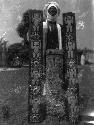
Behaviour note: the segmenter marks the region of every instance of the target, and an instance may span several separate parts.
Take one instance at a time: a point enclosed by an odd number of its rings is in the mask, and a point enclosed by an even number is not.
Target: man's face
[[[48,10],[48,12],[52,17],[53,15],[53,17],[57,15],[57,8],[55,6],[51,6]]]

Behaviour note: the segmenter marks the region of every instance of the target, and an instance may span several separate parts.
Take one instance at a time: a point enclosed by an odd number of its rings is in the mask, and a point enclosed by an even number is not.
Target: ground
[[[27,103],[28,91],[28,67],[23,67],[21,68],[11,68],[3,69],[5,68],[0,68],[0,125],[28,125],[27,120],[27,107],[28,101]],[[80,95],[82,96],[82,100],[85,104],[85,109],[82,113],[81,115],[82,119],[79,125],[84,125],[84,123],[82,123],[88,119],[89,121],[89,117],[87,116],[88,112],[93,111],[94,109],[94,88],[94,66],[92,65],[86,65],[84,66],[79,66],[79,73],[78,75],[79,79],[79,83]],[[59,122],[57,117],[52,117],[48,116],[44,122],[40,124],[35,124],[38,125],[63,125],[70,125],[65,121],[61,121]]]

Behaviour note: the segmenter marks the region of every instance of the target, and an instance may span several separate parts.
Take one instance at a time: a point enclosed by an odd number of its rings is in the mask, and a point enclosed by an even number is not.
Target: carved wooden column
[[[69,119],[71,123],[71,124],[75,125],[77,121],[78,117],[78,103],[79,87],[77,81],[77,71],[78,73],[77,66],[77,53],[76,36],[76,27],[75,18],[75,14],[70,12],[71,13],[67,13],[63,14],[63,36],[62,34],[63,38],[63,44],[62,42],[63,46],[64,54],[63,58],[64,60],[63,59],[64,75],[64,82],[68,87],[66,94],[68,100],[69,108]]]
[[[49,116],[49,114],[51,115],[55,115],[59,116],[63,118],[66,112],[65,109],[66,111],[66,106],[67,106],[65,97],[64,96],[65,90],[64,92],[63,76],[63,51],[61,50],[47,50],[46,53],[46,79],[45,88],[45,92],[47,103],[47,112]]]
[[[30,23],[29,30],[29,48],[30,54],[29,52],[30,56],[29,54],[30,59],[29,68],[29,85],[28,102],[28,109],[29,113],[28,115],[28,119],[30,123],[32,122],[34,123],[41,122],[45,119],[46,111],[45,113],[46,108],[43,102],[42,94],[43,90],[43,81],[42,83],[43,75],[43,12],[40,10],[32,10],[32,11],[29,15],[29,22],[30,20],[29,25]]]

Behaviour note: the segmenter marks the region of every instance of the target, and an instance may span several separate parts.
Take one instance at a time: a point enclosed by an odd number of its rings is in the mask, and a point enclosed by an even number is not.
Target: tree
[[[0,38],[0,55],[2,59],[1,62],[2,62],[2,66],[7,66],[7,43],[10,41],[5,40],[3,36]]]
[[[22,66],[22,63],[27,63],[28,65],[29,55],[29,50],[27,46],[23,46],[22,43],[15,43],[13,44],[8,47],[7,56],[7,61],[9,66],[13,66],[15,62],[15,59],[19,58],[19,61]]]
[[[22,39],[23,37],[24,45],[28,45],[27,34],[29,27],[29,12],[30,14],[32,10],[30,9],[28,10],[24,13],[23,14],[22,20],[21,21],[18,25],[18,26],[16,30],[18,34]]]

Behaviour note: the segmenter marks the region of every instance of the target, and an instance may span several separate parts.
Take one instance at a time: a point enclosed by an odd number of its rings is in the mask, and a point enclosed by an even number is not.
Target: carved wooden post
[[[29,38],[29,49],[30,53],[28,54],[30,54],[29,58],[30,56],[29,71],[29,83],[28,104],[29,107],[28,108],[29,111],[28,118],[29,123],[33,122],[34,123],[38,122],[42,122],[45,116],[45,105],[41,102],[43,102],[42,94],[43,88],[42,82],[43,70],[43,12],[39,10],[32,10],[32,11],[29,15],[30,24],[29,29],[29,34],[28,32]]]
[[[70,12],[71,13],[67,13],[63,14],[63,27],[64,25],[63,30],[63,41],[64,39],[63,43],[64,57],[64,64],[63,62],[64,70],[64,81],[65,83],[68,87],[66,94],[67,96],[69,107],[69,119],[71,123],[71,124],[75,125],[77,121],[78,115],[78,99],[79,89],[77,81],[77,53],[76,36],[76,27],[75,18],[75,14]]]
[[[67,104],[66,99],[64,96],[64,91],[63,87],[64,89],[63,78],[63,54],[62,50],[48,49],[46,52],[46,80],[45,84],[46,88],[45,86],[46,90],[45,93],[47,101],[47,113],[53,115],[58,115],[56,116],[61,117],[63,118],[65,116],[66,112],[66,108]]]

